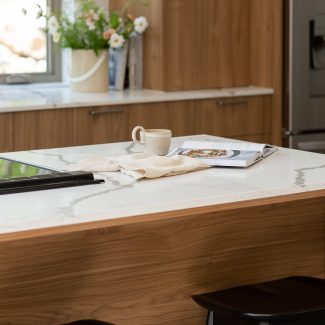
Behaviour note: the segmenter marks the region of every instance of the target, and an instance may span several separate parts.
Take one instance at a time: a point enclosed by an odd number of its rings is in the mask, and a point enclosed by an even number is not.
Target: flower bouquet
[[[137,2],[143,4],[147,4],[147,0],[129,0],[121,12],[113,12],[109,14],[100,6],[96,4],[94,0],[76,0],[75,11],[71,16],[66,13],[59,14],[49,12],[45,13],[39,6],[38,18],[42,19],[46,19],[46,32],[51,35],[53,42],[63,48],[67,48],[71,49],[70,76],[70,80],[73,90],[82,91],[107,91],[108,83],[108,58],[107,60],[108,49],[121,50],[129,39],[134,36],[143,33],[149,25],[145,17],[140,17],[134,18],[130,15],[126,15],[125,12],[130,4]]]

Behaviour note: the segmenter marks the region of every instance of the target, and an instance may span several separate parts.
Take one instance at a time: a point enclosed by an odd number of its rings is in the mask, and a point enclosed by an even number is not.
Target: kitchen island
[[[97,319],[120,325],[195,325],[204,324],[205,312],[190,299],[193,294],[293,275],[307,275],[324,277],[325,223],[325,155],[316,154],[281,148],[266,159],[246,169],[214,168],[162,179],[136,181],[117,172],[95,175],[106,180],[104,184],[0,196],[0,203],[0,324],[21,325],[55,325],[82,319]],[[141,147],[130,142],[89,146],[9,153],[1,156],[58,169],[92,155],[113,156],[141,151]],[[220,141],[224,139],[202,135],[191,137],[173,139],[173,146],[179,146],[185,139]]]

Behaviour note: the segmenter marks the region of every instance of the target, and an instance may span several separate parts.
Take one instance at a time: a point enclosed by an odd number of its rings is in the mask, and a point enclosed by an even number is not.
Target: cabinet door
[[[24,112],[13,113],[13,127],[14,131],[13,140],[13,144],[14,150],[23,150],[47,148],[69,146],[73,145],[73,131],[72,110],[68,109],[58,109],[54,110],[48,110]]]
[[[250,11],[250,7],[247,1],[233,0],[163,0],[163,16],[164,32],[163,36],[165,60],[164,72],[165,90],[196,89],[202,89],[241,86],[250,84],[249,79]]]
[[[74,126],[73,141],[74,145],[78,145],[93,144],[126,141],[130,139],[130,135],[128,126],[127,111],[126,107],[122,106],[108,106],[110,107],[88,108],[77,108],[73,109],[73,128]]]
[[[0,116],[0,152],[8,152],[13,150],[12,144],[13,140],[12,135],[13,135],[12,128],[12,113],[1,113]]]
[[[271,131],[271,100],[272,100],[271,96],[256,96],[252,97],[231,98],[217,99],[210,99],[208,100],[196,101],[195,119],[196,123],[196,133],[202,133],[227,137],[242,137],[250,135],[269,134]]]
[[[172,130],[173,136],[191,135],[195,133],[194,122],[194,101],[177,101],[175,102],[154,103],[131,105],[128,107],[129,125],[129,133],[131,132],[133,127],[137,125],[140,125],[146,128],[163,128]]]

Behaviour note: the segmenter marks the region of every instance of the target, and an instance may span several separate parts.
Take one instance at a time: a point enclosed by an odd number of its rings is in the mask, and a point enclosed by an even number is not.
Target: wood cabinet
[[[150,1],[148,7],[138,5],[128,8],[135,15],[143,15],[149,18],[150,28],[145,32],[144,49],[144,87],[148,89],[156,89],[168,91],[219,88],[253,85],[263,87],[270,87],[274,89],[272,116],[272,142],[278,145],[282,144],[282,91],[283,83],[282,79],[283,45],[283,0],[156,0]],[[120,9],[125,5],[127,0],[109,0],[111,10]]]
[[[149,2],[149,6],[135,5],[127,9],[135,15],[143,15],[149,18],[150,28],[145,32],[144,55],[144,80],[145,88],[166,90],[185,90],[230,87],[253,84],[253,79],[257,86],[273,87],[280,80],[271,78],[281,72],[281,64],[279,60],[282,56],[281,46],[282,42],[281,26],[283,17],[282,13],[284,0],[155,0]],[[109,0],[110,10],[119,10],[123,8],[127,0]],[[269,73],[265,77],[264,72]],[[278,65],[274,66],[275,61]]]
[[[11,137],[13,142],[12,151],[61,147],[111,142],[124,141],[129,140],[129,132],[127,116],[125,107],[101,107],[99,108],[72,108],[48,110],[33,111],[13,113],[12,124],[15,131]]]
[[[179,136],[199,134],[207,134],[241,139],[249,141],[266,142],[271,142],[272,114],[272,96],[251,96],[253,97],[220,98],[137,104],[121,105],[101,107],[72,108],[9,113],[0,114],[0,152],[84,145],[124,141],[130,141],[133,127],[140,125],[146,128],[164,128],[171,129],[174,136]]]
[[[254,135],[270,134],[271,130],[271,118],[272,112],[271,108],[272,100],[271,96],[256,96],[250,97],[216,99],[210,99],[195,102],[195,113],[194,117],[195,121],[195,130],[197,134],[203,133],[227,137],[240,138],[244,138],[250,136],[252,139]],[[269,137],[268,141],[272,140]]]
[[[4,113],[0,114],[0,152],[9,152],[13,150],[13,145],[12,141],[13,137],[12,138],[13,133],[12,120],[12,113]]]
[[[34,149],[69,146],[74,145],[73,136],[73,110],[69,109],[56,109],[52,110],[29,111],[13,113],[13,151]]]
[[[194,119],[195,106],[193,101],[178,101],[174,102],[167,102],[141,105],[141,104],[130,106],[128,112],[129,117],[130,133],[131,135],[132,128],[137,125],[143,126],[146,128],[164,128],[171,129],[173,133],[173,136],[178,136],[195,134]]]
[[[86,108],[73,108],[73,141],[74,145],[81,145],[103,143],[125,141],[129,140],[130,136],[128,124],[128,108],[125,106],[107,106],[109,107]]]

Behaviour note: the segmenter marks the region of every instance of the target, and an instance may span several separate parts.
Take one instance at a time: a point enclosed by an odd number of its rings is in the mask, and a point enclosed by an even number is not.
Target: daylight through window
[[[45,19],[37,19],[38,5],[44,10],[51,4],[51,1],[45,0],[0,0],[0,10],[1,14],[0,27],[0,82],[8,82],[8,77],[16,75],[27,76],[28,81],[52,81],[54,75],[58,69],[55,57],[55,52],[52,46],[43,30],[45,26]],[[60,1],[52,1],[54,4]]]

